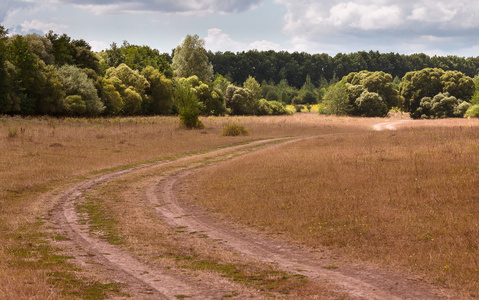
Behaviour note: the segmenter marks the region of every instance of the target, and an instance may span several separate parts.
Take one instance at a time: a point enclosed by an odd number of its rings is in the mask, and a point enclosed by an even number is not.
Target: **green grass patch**
[[[240,264],[236,265],[232,264],[225,264],[204,260],[195,260],[188,256],[188,263],[184,264],[182,267],[195,270],[210,271],[218,272],[226,277],[230,278],[235,282],[267,292],[274,292],[284,294],[289,294],[291,290],[299,288],[309,282],[306,277],[300,274],[291,275],[282,271],[260,269],[251,265],[244,265]]]
[[[44,233],[42,220],[33,223],[27,224],[14,232],[4,232],[6,238],[12,242],[7,245],[3,245],[9,250],[5,252],[7,268],[26,274],[41,271],[45,272],[48,284],[52,285],[54,290],[67,298],[88,299],[106,299],[112,296],[129,296],[121,292],[119,283],[103,283],[76,275],[81,270],[67,260],[74,258],[63,254],[61,248],[52,246],[50,240],[68,239],[57,236]]]
[[[53,285],[62,287],[62,295],[69,298],[73,297],[83,299],[107,299],[113,294],[117,296],[129,297],[130,295],[121,291],[121,283],[101,283],[97,281],[86,282],[80,278],[80,279],[70,272],[53,272],[51,273],[47,273],[49,283]]]
[[[84,202],[84,203],[77,205],[77,211],[80,213],[86,213],[88,216],[88,222],[90,231],[99,234],[101,238],[105,239],[109,243],[115,245],[119,245],[124,243],[124,241],[117,230],[117,221],[116,221],[108,215],[107,208],[103,205],[103,201],[99,198],[93,198],[87,197]]]

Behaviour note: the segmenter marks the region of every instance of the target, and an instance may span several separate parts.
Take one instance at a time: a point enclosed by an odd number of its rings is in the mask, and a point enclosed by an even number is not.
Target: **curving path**
[[[148,187],[145,191],[148,201],[166,223],[174,228],[181,227],[193,234],[197,232],[214,241],[220,241],[218,247],[262,263],[272,263],[284,271],[294,274],[301,273],[313,281],[328,284],[333,292],[346,293],[350,299],[431,299],[454,298],[445,292],[434,288],[416,278],[406,277],[402,274],[350,263],[291,244],[269,237],[250,229],[231,224],[226,225],[209,217],[201,208],[187,203],[178,197],[181,182],[196,169],[208,164],[228,159],[253,151],[265,151],[279,143],[291,143],[299,139],[273,139],[252,142],[247,144],[219,149],[206,153],[187,156],[171,161],[161,161],[112,172],[78,183],[56,197],[57,205],[52,215],[52,220],[69,239],[65,245],[83,268],[93,271],[110,280],[122,283],[133,298],[174,299],[186,295],[191,299],[220,299],[231,289],[225,279],[214,278],[209,282],[201,281],[165,267],[154,267],[144,263],[129,253],[90,234],[88,226],[82,223],[82,218],[75,209],[88,191],[97,186],[114,180],[126,174],[140,170],[152,170],[157,174],[160,169],[165,173],[166,168],[178,167],[179,171],[166,175],[154,185]],[[373,130],[394,129],[396,125],[405,121],[376,124]],[[247,292],[240,297],[247,298],[256,298],[258,294]],[[339,264],[341,267],[333,271],[324,267]]]

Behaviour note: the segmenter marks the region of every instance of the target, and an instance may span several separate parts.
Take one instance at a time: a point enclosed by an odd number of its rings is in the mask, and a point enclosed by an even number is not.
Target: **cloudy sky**
[[[0,0],[0,24],[9,29],[9,33],[48,32],[65,33],[76,39],[84,39],[97,51],[108,48],[112,41],[121,44],[124,39],[131,44],[148,45],[163,52],[170,52],[188,34],[197,34],[206,41],[206,48],[213,51],[278,50],[334,54],[374,50],[407,54],[422,52],[431,55],[479,56],[479,1],[474,0],[270,0],[53,0]]]

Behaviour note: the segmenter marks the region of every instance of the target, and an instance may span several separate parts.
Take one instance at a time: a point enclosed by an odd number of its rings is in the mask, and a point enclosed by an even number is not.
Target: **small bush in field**
[[[294,106],[296,111],[297,112],[301,112],[304,107],[303,105],[296,105]]]
[[[8,137],[12,138],[17,137],[17,127],[8,127]]]
[[[247,129],[242,125],[235,123],[229,123],[223,126],[222,135],[225,136],[233,136],[246,135],[249,133]]]

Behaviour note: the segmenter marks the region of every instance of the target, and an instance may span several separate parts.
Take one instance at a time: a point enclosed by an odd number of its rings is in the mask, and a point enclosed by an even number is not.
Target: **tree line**
[[[478,72],[479,58],[439,57],[430,57],[424,54],[402,55],[392,53],[364,52],[335,55],[262,51],[213,53],[205,50],[204,43],[197,35],[188,35],[180,46],[174,49],[171,55],[146,46],[132,45],[125,41],[122,45],[112,44],[109,50],[93,52],[90,45],[83,40],[75,40],[64,34],[60,35],[50,32],[42,36],[34,34],[8,36],[4,27],[0,25],[0,114],[72,116],[100,116],[178,114],[193,127],[197,126],[197,115],[274,115],[291,113],[284,105],[289,104],[297,105],[322,103],[323,112],[364,116],[383,116],[393,107],[404,108],[414,117],[438,115],[437,103],[447,102],[454,107],[451,97],[455,97],[461,112],[468,109],[461,101],[476,104],[473,99],[478,98],[477,81],[470,78]]]
[[[365,52],[365,51],[347,54],[340,53],[334,56],[326,54],[311,54],[303,52],[297,52],[291,53],[283,51],[253,51],[235,53],[231,52],[208,52],[208,57],[212,64],[216,73],[221,74],[233,82],[239,84],[243,82],[250,76],[254,76],[259,83],[265,81],[269,83],[278,84],[283,80],[287,81],[290,85],[298,89],[302,87],[308,74],[315,85],[324,85],[325,82],[336,81],[352,72],[359,72],[363,70],[374,71],[382,71],[400,79],[408,72],[421,70],[427,68],[439,68],[445,70],[454,70],[459,71],[470,77],[475,76],[479,71],[479,57],[471,57],[467,58],[455,56],[429,56],[422,53],[418,54],[406,55],[395,53],[380,53],[376,51]]]

